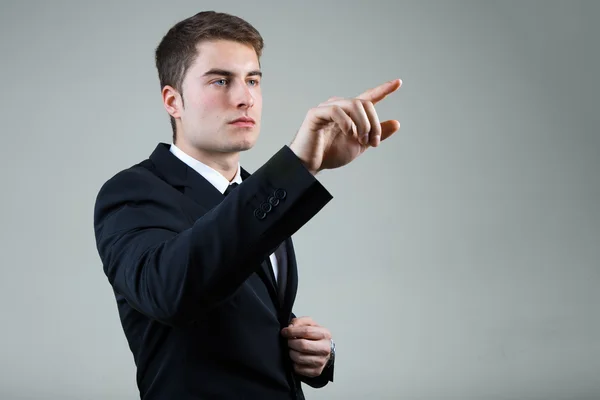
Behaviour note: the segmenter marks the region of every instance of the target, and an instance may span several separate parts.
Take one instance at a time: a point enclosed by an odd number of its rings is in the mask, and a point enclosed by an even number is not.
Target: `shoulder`
[[[167,194],[173,188],[160,177],[154,168],[150,160],[146,160],[118,172],[109,178],[100,188],[96,197],[93,209],[94,228],[98,239],[116,232],[124,232],[134,229],[139,229],[150,226],[158,221],[166,221],[170,220],[164,214],[168,212],[173,205],[172,197]]]
[[[150,160],[145,160],[128,168],[120,171],[109,178],[99,189],[96,199],[96,203],[109,202],[119,199],[133,202],[147,197],[160,184],[161,180],[156,173]]]

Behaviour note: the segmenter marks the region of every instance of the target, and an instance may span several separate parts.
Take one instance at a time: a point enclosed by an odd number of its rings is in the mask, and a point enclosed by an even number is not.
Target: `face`
[[[167,87],[163,90],[163,98],[166,109],[177,120],[177,146],[185,150],[207,154],[226,153],[235,153],[252,148],[259,136],[262,105],[260,65],[257,55],[253,47],[235,42],[222,40],[199,43],[198,47],[198,56],[186,73],[182,86],[183,98],[173,88]]]

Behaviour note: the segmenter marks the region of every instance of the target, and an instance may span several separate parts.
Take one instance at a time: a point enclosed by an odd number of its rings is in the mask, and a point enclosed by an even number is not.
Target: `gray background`
[[[234,13],[253,23],[265,37],[263,133],[256,148],[243,156],[244,166],[253,171],[282,146],[289,143],[309,108],[332,96],[353,96],[388,79],[403,78],[403,88],[377,107],[381,118],[398,118],[403,125],[399,133],[346,168],[318,176],[336,198],[295,236],[300,268],[300,290],[295,310],[330,328],[339,346],[335,383],[321,390],[305,389],[309,399],[440,399],[483,400],[528,399],[600,399],[600,149],[598,93],[600,2],[586,1],[303,2],[295,4],[239,1],[69,2],[2,1],[0,11],[2,174],[0,305],[0,399],[136,399],[134,363],[120,326],[114,300],[95,249],[91,213],[98,188],[110,175],[148,156],[158,141],[170,141],[171,133],[153,63],[153,50],[167,29],[177,21],[207,8]]]

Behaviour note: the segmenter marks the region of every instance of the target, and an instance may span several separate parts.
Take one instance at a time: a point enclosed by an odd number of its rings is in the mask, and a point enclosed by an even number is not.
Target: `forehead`
[[[254,48],[250,45],[227,40],[217,40],[213,41],[205,41],[201,42],[196,46],[197,50],[197,56],[191,68],[201,73],[205,70],[216,68],[220,68],[230,70],[237,73],[244,73],[248,71],[259,69],[259,60]]]

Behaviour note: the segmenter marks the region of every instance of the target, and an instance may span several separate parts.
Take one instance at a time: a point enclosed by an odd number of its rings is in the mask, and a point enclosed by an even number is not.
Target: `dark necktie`
[[[224,194],[226,196],[238,186],[238,183],[237,183],[233,182],[235,183],[230,184],[225,191]]]

